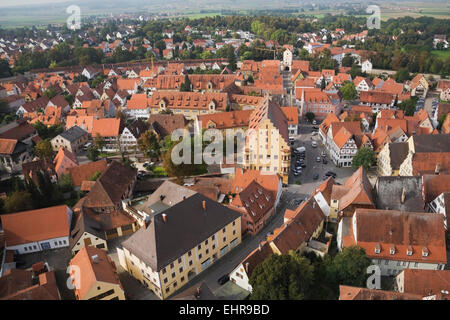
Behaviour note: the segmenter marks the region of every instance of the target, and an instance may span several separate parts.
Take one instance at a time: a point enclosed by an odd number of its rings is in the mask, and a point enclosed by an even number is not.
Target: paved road
[[[351,168],[336,168],[330,160],[327,165],[315,162],[315,157],[325,150],[320,144],[316,149],[311,146],[311,133],[312,126],[306,126],[302,125],[299,135],[295,137],[295,147],[302,145],[306,147],[306,162],[307,166],[299,177],[295,178],[292,183],[283,189],[283,193],[274,218],[255,236],[246,236],[238,247],[235,248],[223,258],[214,264],[191,281],[187,286],[191,286],[201,281],[205,281],[213,292],[220,286],[217,281],[220,277],[231,272],[247,255],[258,247],[259,243],[265,240],[267,233],[279,227],[283,224],[284,213],[286,209],[296,209],[295,200],[303,200],[311,195],[315,188],[322,183],[322,178],[325,172],[331,170],[337,173],[337,182],[342,183],[354,172]],[[316,171],[321,177],[317,180],[313,180],[313,175]],[[302,181],[300,185],[295,185],[295,179]]]
[[[250,253],[258,247],[259,243],[265,240],[267,233],[279,227],[283,224],[283,219],[286,208],[295,209],[294,201],[298,198],[298,194],[291,192],[286,189],[285,188],[276,211],[276,215],[272,219],[256,236],[245,236],[240,245],[235,248],[222,258],[206,270],[201,273],[186,285],[191,286],[201,281],[205,281],[212,291],[214,291],[220,287],[217,281],[223,275],[228,274]]]
[[[393,75],[398,71],[393,70],[375,69],[371,69],[373,70],[369,73],[377,75],[383,73],[387,73],[389,75]],[[441,78],[440,75],[432,74],[424,74],[424,75],[427,79],[429,76],[433,76],[435,78],[433,79],[439,80]]]
[[[228,274],[250,253],[258,247],[259,243],[265,240],[268,233],[279,227],[283,224],[284,213],[287,208],[292,209],[296,208],[295,200],[303,200],[311,195],[315,188],[323,182],[322,178],[325,172],[331,170],[337,173],[337,181],[343,183],[353,172],[351,168],[336,168],[332,161],[328,161],[326,165],[316,162],[315,158],[320,155],[324,148],[319,142],[318,135],[316,138],[319,145],[316,149],[311,146],[311,132],[312,126],[308,125],[301,125],[300,133],[295,138],[294,147],[306,146],[306,164],[307,166],[299,177],[290,177],[290,183],[287,187],[283,188],[283,192],[275,215],[269,223],[255,236],[248,235],[243,238],[242,243],[231,251],[225,256],[205,270],[192,280],[184,287],[180,288],[179,292],[184,289],[204,280],[213,292],[220,287],[217,281],[223,275]],[[128,295],[131,294],[134,299],[157,299],[157,297],[130,276],[120,270],[120,276]],[[113,243],[109,242],[108,245],[111,258],[118,264],[117,254],[113,248],[120,242],[116,239]],[[313,174],[317,172],[320,176],[318,180],[313,180]],[[295,184],[296,181],[301,181],[300,185]]]
[[[316,187],[322,183],[324,175],[328,171],[334,171],[337,175],[336,182],[343,183],[354,171],[350,168],[339,168],[332,162],[326,148],[321,143],[319,136],[312,136],[311,134],[313,127],[312,125],[300,125],[299,135],[295,137],[294,147],[304,146],[306,149],[306,156],[305,161],[306,167],[302,169],[302,173],[296,177],[292,174],[292,169],[291,171],[289,179],[290,188],[300,187],[300,190],[309,195],[313,192]],[[317,162],[315,158],[321,156],[322,151],[326,153],[327,164],[323,164],[323,162]],[[316,173],[320,174],[318,180],[314,180],[312,176]],[[312,141],[317,141],[318,146],[315,148],[311,146]],[[295,163],[295,156],[292,157],[291,168]],[[301,182],[300,186],[296,186],[296,182]]]

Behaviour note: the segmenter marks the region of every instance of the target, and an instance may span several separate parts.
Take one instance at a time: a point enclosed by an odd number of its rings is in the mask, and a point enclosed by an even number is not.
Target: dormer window
[[[393,255],[394,255],[396,251],[395,246],[391,246],[390,249],[390,254]]]
[[[422,255],[423,257],[427,257],[429,253],[428,248],[427,247],[423,247],[422,251]]]
[[[408,247],[406,252],[408,256],[411,256],[413,252],[412,246],[408,246]]]
[[[375,253],[378,254],[381,252],[381,248],[379,244],[377,243],[375,246]]]

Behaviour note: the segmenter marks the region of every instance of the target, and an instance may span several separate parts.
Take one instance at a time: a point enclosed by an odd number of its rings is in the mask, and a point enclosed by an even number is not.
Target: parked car
[[[311,146],[315,148],[316,146],[317,148],[317,142],[316,141],[312,141]]]
[[[229,279],[230,279],[228,274],[224,275],[218,279],[218,283],[221,285],[222,285],[229,281]]]
[[[316,119],[315,121],[314,119],[312,122],[313,125],[316,125],[317,123]]]
[[[326,173],[325,172],[325,176],[333,176],[335,178],[337,175],[335,172],[329,171]]]
[[[316,156],[316,161],[319,162],[323,161],[322,160],[320,156],[318,156],[317,158]]]
[[[86,143],[83,147],[83,150],[85,151],[89,150],[87,149],[93,145],[91,142]]]
[[[295,139],[293,137],[289,137],[289,141],[292,145],[294,143]]]
[[[316,180],[319,178],[319,174],[317,173],[316,172],[313,176],[313,179]]]
[[[323,164],[327,164],[327,159],[324,157],[322,161]]]
[[[322,151],[321,155],[322,157],[326,157],[326,155],[325,151]]]

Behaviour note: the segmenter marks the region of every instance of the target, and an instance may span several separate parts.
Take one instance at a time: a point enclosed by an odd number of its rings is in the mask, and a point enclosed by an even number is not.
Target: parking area
[[[353,172],[352,168],[336,167],[330,158],[326,149],[321,142],[318,134],[312,136],[313,127],[317,127],[319,126],[305,125],[300,125],[299,134],[295,138],[294,144],[290,146],[295,148],[304,147],[306,151],[305,152],[304,162],[306,167],[302,168],[301,172],[297,177],[293,174],[292,169],[296,164],[296,158],[294,154],[292,154],[291,161],[291,170],[289,178],[289,189],[292,185],[301,186],[307,186],[304,193],[308,195],[324,180],[326,172],[331,171],[337,175],[335,180],[339,183],[343,183]],[[322,152],[325,154],[326,163],[323,162]],[[315,147],[312,146],[313,140],[317,146]],[[314,179],[315,174],[318,179]],[[321,161],[317,161],[319,157]]]

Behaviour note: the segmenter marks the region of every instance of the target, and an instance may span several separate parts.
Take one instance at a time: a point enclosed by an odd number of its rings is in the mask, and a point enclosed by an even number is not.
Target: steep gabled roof
[[[91,290],[92,286],[100,282],[116,285],[122,287],[118,276],[114,264],[108,256],[106,252],[93,246],[84,246],[73,258],[70,262],[70,265],[78,266],[80,271],[80,287],[74,290],[78,295],[78,299],[83,299],[86,295]]]
[[[126,193],[127,189],[136,178],[136,171],[128,168],[116,161],[112,161],[104,172],[100,176],[91,190],[87,195],[84,204],[85,207],[101,207],[116,206],[122,200],[122,196]]]

